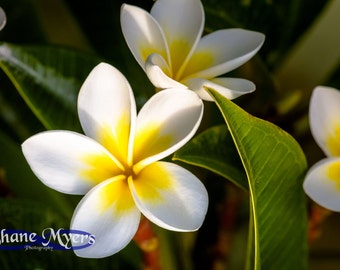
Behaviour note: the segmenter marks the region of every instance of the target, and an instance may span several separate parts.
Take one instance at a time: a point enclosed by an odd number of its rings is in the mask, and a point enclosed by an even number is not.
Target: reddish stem
[[[138,230],[134,237],[134,240],[143,253],[143,262],[144,264],[143,269],[148,270],[161,270],[162,268],[160,264],[160,256],[159,245],[160,247],[159,241],[152,228],[151,224],[149,220],[143,217],[141,220]]]
[[[331,211],[324,208],[314,203],[311,204],[311,205],[309,217],[309,225],[308,236],[308,240],[310,244],[314,242],[317,238],[319,238],[322,232],[322,225],[325,220],[331,213]]]

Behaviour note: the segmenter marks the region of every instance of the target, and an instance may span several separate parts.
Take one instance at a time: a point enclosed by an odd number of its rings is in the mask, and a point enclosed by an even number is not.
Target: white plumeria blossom
[[[310,103],[309,114],[310,127],[312,135],[319,146],[323,151],[327,157],[312,166],[307,173],[303,186],[306,193],[310,198],[320,205],[332,211],[340,211],[340,91],[330,87],[318,86],[313,91]]]
[[[121,10],[121,26],[124,37],[132,53],[139,64],[144,70],[155,87],[162,89],[176,87],[194,90],[202,99],[212,101],[211,96],[206,92],[205,87],[213,88],[228,99],[232,99],[255,90],[255,85],[247,79],[218,77],[242,65],[255,55],[264,42],[265,36],[261,33],[240,29],[224,29],[202,36],[205,20],[204,10],[200,0],[157,0],[149,13],[139,7],[123,4]]]
[[[171,154],[191,139],[199,126],[203,112],[203,103],[194,92],[177,89],[164,90],[154,95],[143,107],[137,116],[134,95],[128,82],[120,72],[108,64],[102,63],[93,69],[82,86],[78,98],[78,113],[83,130],[87,136],[69,131],[46,131],[28,138],[22,145],[23,152],[32,170],[43,183],[60,192],[71,194],[85,194],[74,212],[70,229],[89,232],[95,236],[95,243],[90,247],[74,250],[78,256],[97,258],[112,255],[126,246],[136,233],[142,214],[159,226],[173,231],[194,231],[200,227],[207,212],[208,198],[206,189],[196,176],[185,169],[175,164],[159,160]]]

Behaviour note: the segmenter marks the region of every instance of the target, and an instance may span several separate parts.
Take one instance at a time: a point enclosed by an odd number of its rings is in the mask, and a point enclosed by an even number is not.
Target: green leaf
[[[225,125],[219,125],[206,130],[197,136],[174,154],[173,159],[204,168],[220,175],[228,179],[243,189],[248,190],[248,184],[246,175],[231,136]]]
[[[209,90],[216,102],[225,120],[240,156],[248,177],[251,211],[254,228],[254,238],[249,239],[250,243],[254,242],[254,269],[297,269],[302,270],[307,268],[307,219],[306,198],[302,188],[302,181],[307,168],[307,163],[304,155],[298,143],[287,133],[272,123],[254,117],[213,90]]]
[[[30,108],[47,129],[65,129],[77,131],[81,130],[77,115],[77,96],[82,83],[93,67],[99,63],[99,59],[88,55],[82,54],[73,50],[62,48],[42,46],[18,46],[5,43],[0,43],[0,66],[4,71]]]
[[[44,204],[41,204],[41,202],[18,198],[0,198],[0,218],[0,228],[10,228],[23,230],[28,231],[43,230],[44,228],[54,226],[63,228],[69,226],[70,221],[65,219],[66,218],[56,211],[48,205]]]

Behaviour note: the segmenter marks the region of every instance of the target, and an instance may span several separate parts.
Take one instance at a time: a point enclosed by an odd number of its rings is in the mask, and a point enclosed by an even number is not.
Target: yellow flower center
[[[185,68],[185,69],[181,75],[182,79],[189,77],[190,79],[190,75],[192,75],[196,73],[206,69],[212,66],[214,62],[214,58],[210,51],[199,51],[201,52],[196,52],[193,54]],[[210,78],[205,78],[208,79]]]
[[[173,78],[174,79],[178,81],[182,78],[181,73],[181,68],[185,61],[186,57],[190,51],[190,47],[188,43],[185,39],[175,39],[177,40],[173,40],[169,46],[170,53],[171,59],[171,66],[172,70]]]
[[[164,135],[160,133],[161,124],[157,123],[151,123],[137,133],[134,143],[134,150],[133,154],[134,164],[136,164],[147,157],[149,157],[161,152],[170,147],[174,139],[174,138],[168,135]]]
[[[146,62],[146,60],[151,54],[156,53],[162,56],[165,60],[167,59],[166,52],[162,50],[160,50],[156,48],[151,47],[143,45],[138,46],[141,48],[140,53],[141,51],[141,56],[143,61]]]
[[[333,162],[328,168],[328,177],[335,182],[335,185],[338,190],[340,190],[340,161],[336,161],[338,162]]]
[[[99,184],[105,181],[111,181],[100,189],[100,202],[98,206],[98,211],[104,212],[110,209],[116,213],[121,214],[134,208],[134,201],[129,187],[132,183],[139,196],[152,202],[161,200],[161,195],[158,190],[167,190],[170,185],[170,180],[166,171],[159,166],[142,161],[171,147],[174,140],[166,131],[163,135],[161,130],[166,130],[167,127],[163,127],[161,123],[154,122],[147,125],[142,129],[138,129],[135,135],[133,153],[129,153],[129,149],[130,123],[125,115],[117,125],[117,129],[113,129],[108,126],[103,126],[99,133],[99,140],[112,156],[104,151],[91,154],[81,157],[82,162],[87,165],[80,170],[80,177],[87,181],[93,185]]]
[[[117,215],[123,214],[123,213],[128,211],[134,207],[134,203],[128,184],[126,177],[122,175],[116,177],[116,179],[104,187],[100,191],[100,203],[97,210],[105,212],[105,211],[113,206],[115,211]]]
[[[130,180],[134,180],[134,186],[137,192],[139,198],[143,198],[143,200],[150,201],[156,203],[162,201],[163,199],[161,192],[165,192],[173,188],[173,182],[171,181],[171,177],[167,171],[161,166],[157,162],[152,164],[144,168],[136,175]]]
[[[181,39],[180,38],[171,42],[169,49],[170,49],[171,61],[173,74],[172,78],[177,81],[181,81],[186,78],[193,74],[205,69],[209,68],[214,62],[214,58],[210,51],[204,51],[196,52],[188,59],[186,59],[190,52],[191,48],[185,38]]]
[[[329,136],[327,142],[328,147],[330,150],[332,155],[335,156],[339,156],[340,158],[340,124],[337,124],[334,130],[334,133]]]
[[[100,129],[98,136],[101,144],[119,160],[124,167],[128,160],[127,161],[128,154],[128,148],[130,129],[130,114],[124,114],[117,123],[113,129],[110,124],[108,124]]]
[[[115,176],[120,175],[122,174],[122,170],[114,164],[113,160],[107,155],[89,155],[82,157],[82,161],[87,165],[80,173],[80,177],[81,177],[86,181],[90,182],[96,185],[102,182]]]

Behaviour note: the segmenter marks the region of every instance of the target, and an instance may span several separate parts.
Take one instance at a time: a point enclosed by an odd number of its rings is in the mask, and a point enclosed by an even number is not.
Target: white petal
[[[7,19],[6,16],[6,14],[2,8],[0,6],[0,31],[5,27]]]
[[[130,136],[133,132],[136,116],[136,106],[132,90],[126,78],[115,68],[109,64],[101,63],[94,68],[83,84],[80,91],[78,99],[78,111],[81,123],[85,134],[95,139],[103,145],[122,162],[126,162],[128,149],[128,145],[131,140]]]
[[[134,150],[134,164],[141,162],[138,166],[135,165],[134,169],[140,166],[144,166],[169,155],[181,147],[192,138],[199,126],[203,112],[203,104],[200,98],[192,91],[175,88],[163,90],[154,95],[143,107],[138,115],[137,122]]]
[[[136,203],[143,214],[154,223],[166,229],[178,231],[190,231],[197,230],[202,224],[206,214],[208,206],[208,194],[203,184],[191,173],[178,165],[166,162],[156,162],[146,167],[139,173],[134,181],[129,178],[129,185]]]
[[[173,88],[177,87],[182,88],[187,88],[186,86],[174,80],[168,76],[169,72],[169,68],[163,57],[158,54],[151,54],[147,59],[146,63],[145,68],[146,73],[152,84],[156,87],[160,89]]]
[[[340,158],[327,158],[320,161],[312,166],[307,174],[304,182],[303,187],[307,195],[313,200],[320,205],[330,210],[340,212]]]
[[[313,136],[317,143],[327,156],[340,156],[340,93],[337,89],[321,86],[319,86],[314,89],[310,102],[309,114],[310,128]]]
[[[81,257],[94,258],[100,258],[112,255],[125,247],[131,240],[137,231],[140,219],[140,212],[135,205],[132,198],[125,179],[120,179],[116,178],[102,183],[93,188],[79,203],[74,213],[71,224],[71,230],[79,230],[87,232],[95,236],[95,243],[87,248],[74,250],[75,254]],[[79,244],[73,243],[74,246],[79,246]]]
[[[171,60],[171,66],[174,71],[179,71],[182,65],[190,56],[195,48],[197,43],[201,36],[204,25],[204,10],[201,1],[197,0],[185,0],[187,1],[179,0],[157,0],[151,10],[151,15],[157,20],[164,32],[170,50]],[[176,80],[175,73],[174,75]]]
[[[250,81],[244,79],[234,78],[215,78],[211,80],[207,80],[198,78],[189,79],[185,82],[189,88],[193,90],[203,99],[209,101],[213,101],[213,99],[206,90],[206,87],[213,89],[228,99],[232,100],[242,95],[253,92],[256,88],[254,84]]]
[[[142,9],[131,5],[123,4],[121,8],[121,25],[123,34],[126,41],[132,53],[137,61],[143,69],[146,59],[149,55],[153,53],[157,53],[161,55],[168,61],[169,57],[169,53],[164,35],[160,27],[157,22],[149,13]]]
[[[265,37],[262,33],[240,29],[225,29],[214,32],[203,37],[199,42],[196,49],[189,62],[181,78],[190,77],[199,77],[209,79],[226,73],[242,65],[255,55],[262,45],[264,41]]]
[[[35,175],[47,186],[64,193],[73,194],[84,194],[96,184],[109,178],[121,172],[110,153],[95,141],[85,136],[73,132],[63,131],[49,131],[40,133],[29,138],[22,144],[22,149],[23,153]]]

